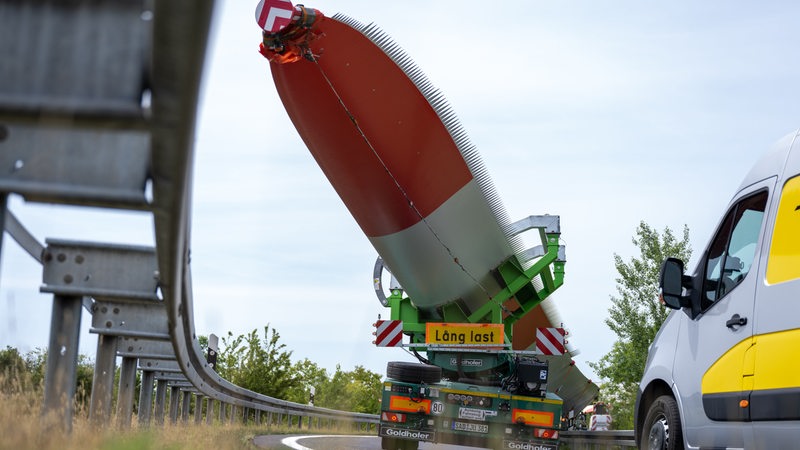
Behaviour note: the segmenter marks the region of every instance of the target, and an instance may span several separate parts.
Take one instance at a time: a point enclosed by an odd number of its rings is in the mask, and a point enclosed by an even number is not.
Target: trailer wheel
[[[399,440],[395,438],[385,437],[381,437],[381,448],[384,450],[401,450],[401,445]]]
[[[387,369],[387,377],[399,381],[413,383],[436,383],[441,381],[442,371],[440,367],[431,365],[396,361],[388,362]]]
[[[405,445],[405,449],[403,450],[418,450],[419,446],[419,441],[408,440]]]
[[[418,450],[419,446],[419,442],[417,441],[384,437],[382,437],[381,442],[381,448],[384,450]]]
[[[655,400],[650,407],[644,423],[643,432],[640,444],[640,449],[655,450],[683,450],[683,440],[679,412],[677,403],[673,397],[669,395],[662,395]]]

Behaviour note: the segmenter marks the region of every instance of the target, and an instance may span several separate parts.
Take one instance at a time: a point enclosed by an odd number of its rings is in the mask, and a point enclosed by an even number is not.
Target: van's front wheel
[[[677,404],[674,398],[668,395],[664,395],[657,398],[650,407],[646,417],[640,444],[640,449],[655,450],[683,450],[683,439],[679,413]]]

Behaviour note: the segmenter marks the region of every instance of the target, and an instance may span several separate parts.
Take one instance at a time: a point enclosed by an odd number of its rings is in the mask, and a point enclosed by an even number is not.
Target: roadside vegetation
[[[617,279],[617,294],[611,296],[612,305],[605,323],[618,336],[610,351],[597,362],[589,364],[604,381],[600,386],[601,400],[612,405],[613,429],[633,430],[634,406],[638,384],[642,377],[649,347],[669,312],[658,300],[658,280],[662,261],[668,257],[676,257],[689,262],[692,252],[689,241],[689,229],[685,225],[680,238],[667,226],[662,233],[642,221],[637,228],[632,241],[641,253],[625,261],[619,254],[614,254],[614,264],[619,275]]]
[[[227,337],[222,337],[217,364],[217,372],[224,378],[241,387],[273,397],[298,403],[307,404],[311,401],[311,387],[315,390],[313,402],[315,406],[345,411],[376,414],[380,412],[379,394],[382,384],[382,375],[365,369],[361,366],[356,366],[353,370],[345,371],[338,365],[332,374],[307,358],[293,363],[291,359],[292,353],[280,341],[280,334],[268,325],[263,328],[263,337],[255,330],[246,335],[234,336],[229,332]],[[205,352],[207,344],[207,337],[200,337],[200,343]]]
[[[124,450],[131,449],[167,449],[172,450],[206,448],[223,449],[257,448],[251,443],[254,436],[265,434],[307,433],[309,428],[308,422],[298,429],[296,419],[291,426],[285,421],[268,424],[266,413],[261,416],[261,424],[257,425],[252,411],[246,422],[239,409],[235,419],[230,421],[230,408],[223,424],[218,421],[218,406],[217,402],[211,416],[216,426],[207,426],[207,402],[203,403],[201,424],[195,424],[195,401],[191,402],[188,420],[171,423],[166,411],[163,425],[152,422],[149,427],[139,426],[136,417],[141,383],[137,372],[137,386],[134,398],[134,414],[130,427],[120,428],[112,417],[101,428],[88,420],[94,362],[84,355],[79,356],[75,402],[75,411],[71,431],[65,431],[62,423],[42,416],[43,394],[47,352],[41,348],[22,355],[16,348],[7,347],[0,351],[0,431],[0,450],[37,449],[69,450],[76,449]],[[332,374],[307,359],[292,363],[291,354],[279,340],[279,334],[267,325],[261,337],[255,330],[247,335],[223,337],[218,360],[218,372],[236,384],[266,395],[294,402],[309,404],[310,387],[315,387],[314,405],[327,408],[368,413],[378,413],[381,375],[357,366],[349,372],[337,367]],[[348,424],[340,424],[341,429],[324,429],[325,434],[356,433]],[[168,399],[164,406],[169,409]]]

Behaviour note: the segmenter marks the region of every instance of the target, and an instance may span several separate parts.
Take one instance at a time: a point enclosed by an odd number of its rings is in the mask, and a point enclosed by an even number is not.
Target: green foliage
[[[292,352],[286,350],[286,346],[279,342],[280,335],[267,325],[261,338],[255,329],[249,334],[234,337],[230,331],[221,341],[217,370],[222,377],[241,387],[272,397],[303,404],[309,404],[311,386],[316,390],[315,401],[316,406],[355,412],[380,413],[379,401],[382,384],[381,375],[357,366],[351,371],[343,371],[338,365],[335,373],[330,377],[327,371],[307,358],[292,364],[291,359]],[[22,356],[15,348],[8,347],[0,352],[0,394],[9,394],[29,392],[41,395],[47,366],[47,349],[37,349]],[[94,371],[94,362],[84,355],[78,355],[76,401],[78,411],[88,412]],[[113,385],[115,398],[118,390],[120,369],[116,369]],[[203,351],[207,350],[208,338],[202,335],[199,339]],[[137,411],[138,395],[134,395],[134,411]],[[137,372],[137,392],[141,387],[140,376]]]
[[[38,348],[26,354],[25,358],[26,362],[26,366],[34,386],[41,389],[44,385],[44,381],[46,369],[47,353],[47,349]]]
[[[612,408],[610,412],[613,418],[612,425],[614,429],[623,430],[631,430],[634,428],[633,415],[638,384],[638,380],[634,383],[604,383],[600,385],[600,396],[604,402],[610,404]]]
[[[310,392],[312,387],[316,390],[314,405],[320,406],[318,395],[327,389],[329,382],[329,377],[327,371],[319,366],[315,363],[306,358],[306,359],[296,362],[293,366],[293,370],[296,376],[301,382],[289,390],[286,400],[297,403],[306,404],[310,402]]]
[[[7,346],[5,350],[0,351],[0,392],[7,393],[11,393],[15,391],[26,391],[31,389],[32,385],[30,378],[27,371],[26,361],[19,353],[17,349]]]
[[[304,359],[293,364],[290,364],[291,352],[285,350],[285,345],[279,342],[280,335],[268,326],[264,330],[264,339],[260,341],[255,330],[249,334],[235,337],[230,331],[227,337],[222,339],[222,344],[218,357],[218,373],[235,384],[254,391],[273,397],[303,404],[309,404],[311,387],[315,389],[314,406],[355,412],[376,413],[380,411],[379,401],[382,384],[381,375],[357,366],[351,371],[343,371],[338,365],[334,374],[330,377],[326,370],[308,359]]]
[[[281,336],[267,325],[264,329],[264,337],[262,341],[255,328],[251,333],[234,338],[230,331],[228,337],[222,339],[223,347],[218,356],[218,373],[233,383],[244,388],[269,396],[282,399],[286,398],[291,390],[301,383],[292,370],[291,356],[292,352],[284,350],[286,346],[278,342]]]
[[[361,366],[356,366],[353,371],[342,371],[339,365],[330,381],[321,392],[317,393],[317,406],[341,410],[376,414],[380,412],[380,406],[379,402],[382,384],[381,375],[367,370]]]
[[[209,342],[209,337],[205,335],[202,335],[198,336],[198,342],[202,352],[205,355],[207,355],[208,346]]]
[[[658,302],[658,278],[662,261],[668,257],[678,257],[687,262],[691,256],[688,227],[684,226],[681,239],[677,239],[668,226],[661,233],[641,221],[631,242],[639,248],[640,254],[626,262],[619,254],[614,254],[615,267],[619,275],[617,279],[617,295],[611,296],[612,305],[605,323],[618,337],[611,350],[596,363],[589,363],[599,376],[609,381],[600,392],[608,402],[618,401],[615,407],[615,429],[631,429],[633,418],[633,400],[638,384],[642,376],[649,347],[669,311]],[[631,428],[623,428],[629,419]]]
[[[78,362],[76,374],[76,396],[75,400],[79,410],[88,410],[90,403],[94,372],[94,362],[87,356],[82,354],[78,356]],[[138,404],[138,395],[134,400],[134,404]],[[137,373],[137,379],[139,376],[138,371]]]
[[[8,347],[0,353],[0,392],[6,393],[21,392],[36,392],[41,394],[44,386],[47,358],[47,350],[38,348],[22,356],[16,348]],[[79,355],[76,370],[76,396],[75,401],[79,410],[88,408],[90,398],[94,372],[94,362],[85,355]]]

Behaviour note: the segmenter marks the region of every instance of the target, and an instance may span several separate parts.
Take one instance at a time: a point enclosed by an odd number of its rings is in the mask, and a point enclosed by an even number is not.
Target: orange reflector
[[[396,396],[392,395],[390,399],[389,409],[393,411],[401,411],[417,413],[423,413],[430,414],[431,401],[427,399],[415,399],[413,400],[407,397]]]
[[[742,408],[747,408],[749,405],[749,401],[745,399],[744,399],[739,402],[739,406]]]
[[[554,424],[554,412],[514,409],[512,411],[512,422],[534,426],[539,426],[552,427]]]

